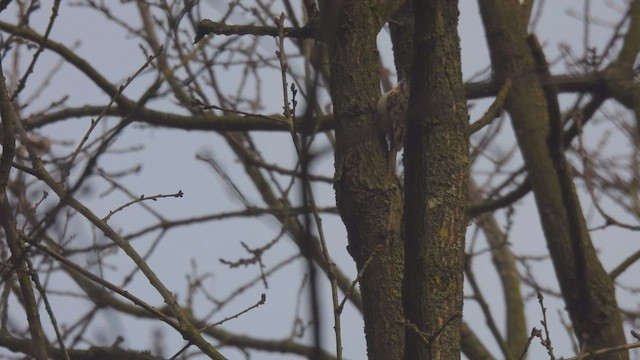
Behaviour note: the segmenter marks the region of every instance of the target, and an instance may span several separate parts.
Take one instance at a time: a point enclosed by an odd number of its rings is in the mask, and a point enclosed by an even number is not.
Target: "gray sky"
[[[122,149],[142,143],[145,148],[126,156],[108,155],[101,158],[100,167],[114,172],[142,163],[143,172],[126,180],[130,190],[147,195],[183,191],[185,195],[182,199],[164,199],[149,205],[169,219],[174,219],[239,209],[241,205],[215,173],[203,163],[195,160],[195,154],[205,152],[213,155],[247,194],[248,199],[260,206],[262,202],[219,135],[212,133],[157,129],[135,125],[119,138],[116,147]],[[233,220],[171,230],[163,238],[149,264],[171,290],[185,294],[185,274],[195,260],[200,273],[211,272],[214,276],[206,281],[207,290],[221,298],[241,284],[259,274],[256,266],[230,270],[217,259],[233,260],[246,255],[239,241],[258,246],[277,236],[279,228],[273,220],[264,217],[257,221],[253,219]],[[69,46],[77,43],[77,53],[115,84],[123,83],[144,61],[138,41],[116,28],[104,16],[63,3],[58,20],[50,37]],[[223,325],[225,329],[251,335],[280,339],[291,334],[296,299],[306,264],[299,260],[270,280],[268,290],[259,285],[246,292],[212,318],[216,321],[233,314],[255,303],[263,292],[267,294],[267,304]],[[558,43],[570,44],[579,57],[583,40],[583,24],[572,16],[584,10],[580,1],[554,0],[553,4],[548,2],[535,29],[549,59],[556,59],[560,54]],[[135,320],[105,310],[102,326],[93,326],[91,332],[105,345],[110,345],[120,333],[128,340],[125,346],[141,349],[149,348],[151,328],[160,327],[165,337],[165,355],[171,355],[185,343],[171,328],[154,322]],[[464,78],[469,78],[489,65],[485,40],[476,1],[460,0],[460,30]],[[34,109],[44,106],[69,93],[68,105],[105,104],[109,99],[79,72],[65,64],[43,97],[33,103]],[[510,241],[517,253],[544,255],[546,251],[532,197],[528,196],[518,204]],[[619,263],[638,242],[626,232],[610,229],[592,233],[607,269]],[[366,357],[362,318],[350,305],[342,316],[344,354],[346,359],[361,359]],[[332,256],[340,268],[351,276],[355,276],[355,265],[345,250],[346,238],[344,227],[337,216],[329,215],[322,219]],[[255,133],[256,142],[271,162],[292,165],[296,158],[288,134]],[[503,323],[502,298],[488,254],[477,258],[474,263],[499,325]],[[561,301],[546,299],[556,355],[568,356],[573,354],[559,318],[566,318]],[[103,216],[129,199],[116,192],[100,197],[106,183],[95,179],[85,199],[96,214]],[[155,221],[144,210],[135,206],[113,216],[109,224],[127,234]],[[40,132],[53,138],[77,142],[88,128],[86,118],[45,127]],[[486,327],[478,307],[467,301],[464,316],[495,354],[500,354]],[[273,87],[262,88],[266,114],[281,111],[282,103],[277,74],[271,73]],[[162,299],[139,274],[126,289],[154,305],[162,306]],[[117,271],[106,269],[105,278],[119,284],[121,275],[132,270],[133,263],[121,252],[107,260]],[[263,259],[268,267],[298,251],[288,240],[283,238]],[[71,223],[78,234],[77,242],[86,246],[92,244],[94,231],[77,218]],[[60,59],[45,53],[30,82],[31,87],[47,75],[48,68]],[[88,309],[82,302],[54,301],[54,310],[74,316]],[[611,34],[611,29],[595,26],[590,29],[589,44],[600,48]],[[547,260],[537,267],[538,281],[557,288],[550,264]],[[620,18],[601,1],[592,1],[593,15],[609,21]],[[334,204],[334,194],[330,185],[317,187],[317,202],[326,206]],[[112,1],[118,18],[128,22],[140,23],[132,5],[124,9]],[[151,78],[147,76],[137,80],[124,92],[133,99],[145,90]],[[392,67],[388,37],[384,29],[379,36],[379,45],[387,66]],[[319,162],[316,172],[330,177],[333,173],[333,155],[328,155]],[[535,302],[529,302],[527,309],[529,325],[539,327],[540,311]],[[513,145],[513,139],[506,133],[492,150],[506,153]],[[31,25],[42,33],[49,15],[48,10],[38,13]],[[261,52],[268,54],[276,50],[273,39],[265,38],[260,41]],[[222,1],[204,10],[205,16],[217,21]],[[478,101],[471,113],[471,119],[476,120],[488,105],[488,101]],[[333,342],[330,323],[324,323],[326,349],[333,350]],[[545,352],[537,341],[529,351],[531,359],[543,357]],[[330,320],[328,286],[323,285],[325,319]],[[153,236],[135,244],[142,254],[153,244]],[[230,84],[237,83],[239,74],[231,71],[219,75]],[[164,101],[150,106],[169,111],[177,109],[173,103]],[[241,358],[240,353],[223,347],[222,352],[230,358]],[[253,18],[237,16],[228,22],[251,23]],[[285,357],[260,353],[255,359],[281,359]],[[15,22],[7,16],[15,12],[8,10],[2,14],[2,21]],[[516,154],[510,168],[519,168],[520,159]],[[634,306],[633,299],[620,298],[620,303]],[[496,217],[505,224],[505,212],[498,212]],[[561,73],[566,70],[560,63],[552,69]],[[307,319],[306,304],[303,300],[301,314]],[[637,266],[621,278],[628,281]],[[195,303],[208,308],[201,297]],[[90,259],[75,257],[75,261],[82,263]],[[483,170],[481,161],[476,170]],[[607,123],[598,124],[606,130]]]

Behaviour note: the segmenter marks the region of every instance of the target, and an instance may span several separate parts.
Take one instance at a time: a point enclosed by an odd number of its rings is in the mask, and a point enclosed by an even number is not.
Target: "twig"
[[[485,320],[495,340],[498,344],[505,358],[506,359],[510,358],[509,351],[505,342],[501,335],[497,325],[490,310],[489,306],[482,293],[480,288],[477,283],[475,276],[472,270],[472,256],[467,256],[464,265],[464,270],[467,279],[473,291],[472,297],[478,304],[485,318]]]
[[[532,329],[527,341],[527,342],[524,346],[523,351],[520,357],[519,356],[519,360],[524,360],[526,356],[528,350],[534,338],[539,337],[541,337],[541,331],[538,329],[534,327]]]
[[[371,253],[365,262],[362,268],[358,273],[356,277],[353,281],[350,287],[346,293],[342,301],[338,307],[338,313],[341,314],[345,305],[347,300],[348,300],[351,293],[355,288],[356,284],[360,281],[367,269],[374,259],[376,254],[383,249],[383,246],[379,243]]]
[[[22,239],[40,251],[50,256],[61,263],[92,281],[112,291],[133,302],[155,316],[158,319],[166,323],[175,329],[181,332],[181,327],[177,321],[123,289],[109,282],[94,274],[51,249],[26,236],[21,234]]]
[[[566,360],[578,360],[592,358],[596,358],[602,355],[618,352],[626,351],[631,349],[640,348],[640,341],[635,342],[616,346],[604,349],[596,350],[592,350],[587,353],[574,357],[563,359]]]
[[[104,108],[97,118],[91,120],[91,124],[72,155],[68,163],[67,172],[62,174],[61,182],[64,182],[70,174],[70,170],[77,157],[82,150],[84,145],[88,140],[90,135],[97,126],[100,121],[107,113],[110,108],[127,87],[132,83],[135,78],[143,72],[151,63],[155,59],[163,52],[163,48],[159,48],[161,49],[155,54],[148,57],[147,60],[132,76],[128,77],[124,84],[120,86],[115,94],[111,98],[108,104]]]
[[[278,38],[277,42],[278,48],[276,52],[280,62],[283,96],[283,113],[289,127],[293,143],[301,165],[302,177],[302,196],[304,205],[310,205],[319,236],[322,255],[327,265],[327,275],[331,286],[334,317],[334,330],[336,342],[336,359],[341,360],[342,356],[341,328],[339,307],[338,288],[336,276],[335,265],[331,260],[326,243],[322,226],[322,220],[319,214],[309,179],[308,172],[312,157],[310,153],[310,145],[313,139],[309,140],[303,134],[303,141],[298,140],[295,115],[297,89],[293,83],[291,85],[292,99],[290,104],[288,96],[287,75],[288,65],[284,49],[285,31],[284,24],[285,14],[281,13],[280,17],[274,19],[278,30]],[[316,355],[320,355],[320,339],[319,335],[320,327],[318,312],[318,303],[314,273],[315,269],[311,259],[309,259],[309,264],[312,299],[312,308],[314,312],[315,339],[316,345]],[[305,215],[305,230],[308,242],[311,238],[310,233],[310,219]]]
[[[15,101],[20,92],[25,88],[27,80],[29,76],[33,71],[38,58],[43,51],[45,47],[45,42],[47,41],[58,13],[61,0],[56,0],[53,5],[49,23],[48,24],[44,34],[42,37],[42,41],[39,42],[39,46],[36,52],[33,56],[32,60],[20,81],[19,82],[16,90],[11,97],[11,102]]]
[[[46,311],[48,315],[55,333],[63,358],[67,360],[70,360],[70,356],[65,346],[59,326],[48,298],[47,292],[40,281],[37,271],[33,267],[32,262],[27,258],[27,264],[30,270],[30,274],[33,281],[44,303]]]
[[[551,360],[555,360],[555,354],[554,356],[553,348],[550,337],[550,333],[548,328],[548,324],[546,314],[546,308],[543,302],[544,297],[542,293],[538,291],[537,295],[538,299],[542,312],[543,320],[541,320],[541,323],[545,332],[545,337],[540,337],[542,345],[546,348]]]
[[[424,343],[430,346],[432,343],[442,332],[451,322],[457,319],[462,317],[462,313],[458,313],[451,316],[435,331],[431,335],[419,329],[417,325],[411,322],[407,319],[401,319],[397,321],[412,330],[422,339]]]
[[[302,39],[310,38],[314,36],[313,24],[311,23],[301,28],[282,27],[281,29],[277,27],[267,26],[243,25],[230,25],[205,19],[198,24],[195,38],[194,39],[194,44],[198,43],[203,38],[210,33],[221,35],[244,35],[267,36],[277,37],[281,32],[283,37],[288,37]]]
[[[266,300],[266,296],[263,292],[259,301],[253,305],[241,311],[234,315],[225,318],[211,325],[206,326],[200,329],[200,331],[204,331],[210,328],[215,327],[224,323],[232,319],[237,318],[243,314],[248,312],[249,311],[262,305],[265,304]]]
[[[179,198],[183,197],[184,193],[180,190],[174,194],[160,194],[152,196],[146,197],[143,193],[140,197],[122,205],[114,210],[111,210],[107,216],[103,218],[103,221],[107,222],[113,215],[120,211],[121,211],[130,206],[137,203],[148,200],[157,201],[158,199],[172,197]]]
[[[265,119],[279,123],[283,124],[288,125],[287,119],[281,119],[273,116],[251,113],[239,110],[226,108],[220,106],[214,105],[208,105],[203,103],[196,99],[194,99],[194,105],[197,105],[199,108],[207,110],[215,109],[216,110],[220,110],[225,112],[232,113],[259,118]]]

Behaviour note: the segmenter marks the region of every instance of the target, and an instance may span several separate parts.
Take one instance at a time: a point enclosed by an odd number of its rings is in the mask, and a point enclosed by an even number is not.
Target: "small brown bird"
[[[389,144],[388,161],[388,167],[390,174],[395,176],[396,170],[397,153],[403,148],[405,135],[407,110],[409,97],[409,83],[404,79],[393,88],[381,96],[377,103],[377,117],[378,125],[382,133],[386,135]]]

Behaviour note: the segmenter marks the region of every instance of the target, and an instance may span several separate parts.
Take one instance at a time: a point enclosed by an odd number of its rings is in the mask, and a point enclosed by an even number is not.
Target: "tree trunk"
[[[374,104],[379,96],[378,55],[376,48],[376,36],[387,16],[380,15],[392,11],[381,7],[390,5],[380,2],[378,8],[369,2],[353,0],[339,2],[339,7],[327,5],[325,11],[331,12],[331,16],[324,12],[323,29],[332,21],[330,29],[335,29],[329,40],[331,73],[331,93],[334,107],[336,143],[335,185],[337,204],[348,233],[348,249],[355,261],[359,271],[364,270],[360,283],[368,353],[369,359],[393,360],[402,358],[404,332],[401,293],[403,270],[403,248],[401,239],[402,207],[402,194],[398,181],[389,175],[386,164],[385,141],[382,135],[378,132],[374,114]]]
[[[601,265],[594,248],[582,214],[569,166],[565,158],[562,143],[562,126],[557,105],[557,97],[548,88],[546,93],[536,72],[536,61],[527,42],[526,26],[522,24],[518,2],[512,1],[480,0],[480,8],[490,49],[496,80],[501,83],[510,78],[513,84],[506,103],[530,179],[548,247],[566,305],[578,340],[587,350],[603,348],[624,344],[625,339],[612,281]],[[629,359],[626,351],[601,356],[602,359]]]
[[[464,246],[467,218],[469,168],[468,147],[468,116],[462,78],[459,39],[457,31],[458,9],[457,1],[446,0],[414,1],[415,16],[414,59],[412,67],[411,92],[405,155],[405,275],[403,287],[404,309],[408,324],[406,330],[405,359],[454,359],[460,357],[460,335],[462,319]]]

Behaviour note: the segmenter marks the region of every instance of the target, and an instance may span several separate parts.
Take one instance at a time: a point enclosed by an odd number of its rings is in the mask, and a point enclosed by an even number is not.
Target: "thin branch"
[[[230,25],[205,19],[198,24],[194,40],[194,44],[198,43],[203,38],[209,34],[223,35],[227,36],[234,35],[247,35],[279,37],[279,31],[278,27],[268,26],[242,25]],[[288,37],[300,39],[315,38],[315,30],[313,24],[308,24],[304,27],[298,28],[283,27],[282,31],[284,37]]]
[[[128,207],[139,202],[151,200],[152,201],[157,201],[158,199],[171,197],[176,198],[180,198],[184,195],[181,190],[174,194],[160,194],[152,196],[148,196],[142,195],[138,198],[128,202],[115,209],[116,210],[111,210],[107,216],[103,218],[103,221],[107,222],[112,216],[118,212],[123,210]]]

